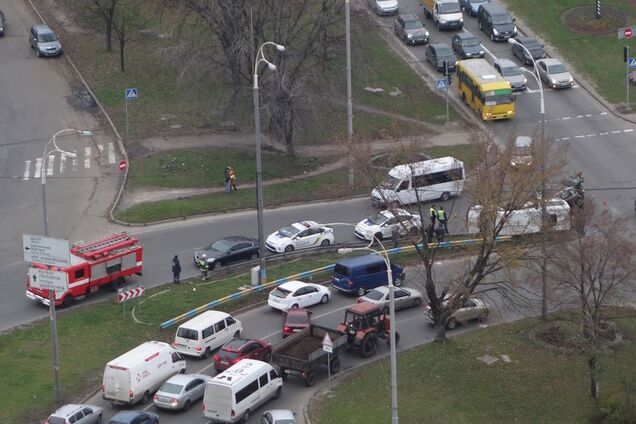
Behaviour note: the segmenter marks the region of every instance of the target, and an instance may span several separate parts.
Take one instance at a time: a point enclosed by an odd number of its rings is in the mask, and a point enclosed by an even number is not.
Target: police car
[[[392,230],[394,226],[398,226],[401,235],[405,235],[415,228],[421,227],[419,216],[403,209],[394,209],[391,211],[387,210],[383,210],[372,216],[366,218],[357,224],[354,231],[355,236],[361,239],[370,241],[374,236],[379,240],[392,238]]]
[[[270,250],[277,253],[284,252],[290,252],[299,249],[303,249],[321,246],[327,246],[334,243],[335,240],[332,228],[322,225],[315,221],[300,221],[282,228],[268,236],[266,240],[266,247]]]

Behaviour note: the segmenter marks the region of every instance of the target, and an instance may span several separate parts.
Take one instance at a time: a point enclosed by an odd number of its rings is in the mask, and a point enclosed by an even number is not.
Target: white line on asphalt
[[[564,137],[559,140],[565,141],[570,139],[572,137]]]
[[[609,113],[607,112],[601,112],[600,115],[606,115]]]
[[[67,159],[66,154],[62,153],[60,157],[60,165],[59,170],[60,174],[63,174],[65,172],[66,160]]]
[[[72,160],[72,168],[74,172],[77,170],[78,160],[77,150],[73,150],[73,152],[75,155],[75,156]]]
[[[589,117],[593,116],[591,115],[593,114],[587,114],[584,116]]]
[[[580,118],[584,117],[584,115],[578,115],[575,117]]]
[[[480,45],[484,50],[487,54],[488,53],[491,57],[492,55],[493,61],[497,60],[497,57],[491,52],[486,48],[486,46],[480,43]],[[465,32],[465,29],[464,30]]]
[[[54,163],[55,159],[55,155],[51,154],[48,156],[47,163],[46,176],[52,176],[53,174]]]
[[[586,136],[582,135],[577,135],[573,137],[577,138],[583,138]]]
[[[540,90],[535,90],[527,88],[526,88],[525,92],[532,94],[540,92],[538,91]]]
[[[587,134],[586,137],[593,137],[597,136],[597,134]]]
[[[25,180],[29,180],[29,179],[31,160],[26,160],[25,163],[25,168],[24,170],[22,179]]]
[[[35,169],[34,173],[34,177],[35,179],[39,179],[40,177],[42,161],[42,158],[36,158]]]
[[[622,131],[626,133],[627,132],[632,132],[635,130],[633,129],[626,129]]]
[[[608,132],[603,132],[598,134],[600,135],[598,136],[602,136],[607,135],[610,133]]]
[[[568,120],[572,118],[568,116],[566,117],[561,118],[561,120]]]
[[[610,132],[613,134],[621,133],[623,131],[619,130],[615,130],[615,131]]]
[[[116,160],[115,156],[114,145],[112,142],[109,142],[108,145],[108,158],[109,164],[114,164]]]
[[[84,150],[85,150],[84,167],[88,169],[91,165],[90,164],[92,149],[91,147],[85,147]]]

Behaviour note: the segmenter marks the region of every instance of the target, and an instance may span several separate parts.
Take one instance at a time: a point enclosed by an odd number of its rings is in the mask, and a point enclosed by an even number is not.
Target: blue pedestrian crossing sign
[[[634,58],[628,58],[628,68],[631,69],[635,69],[636,67],[636,57],[632,57]]]
[[[136,100],[138,97],[138,92],[137,88],[126,88],[125,91],[125,97],[127,101]]]
[[[437,90],[442,91],[448,90],[447,89],[447,80],[445,79],[440,79],[436,81],[436,84]]]

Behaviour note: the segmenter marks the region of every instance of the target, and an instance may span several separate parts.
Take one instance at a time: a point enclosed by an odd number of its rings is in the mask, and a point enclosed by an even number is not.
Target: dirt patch
[[[622,11],[614,7],[606,5],[602,5],[602,15],[601,19],[595,19],[595,7],[592,5],[588,6],[583,6],[569,9],[562,14],[560,18],[561,23],[571,31],[579,34],[592,35],[600,35],[614,33],[617,28],[626,26],[629,17]]]
[[[532,329],[529,334],[529,338],[535,342],[545,347],[558,350],[565,353],[574,353],[579,351],[582,342],[580,330],[576,323],[568,321],[553,321],[551,322],[543,323]],[[623,342],[623,336],[616,325],[609,321],[602,322],[602,329],[601,336],[603,345],[608,346],[616,345]]]

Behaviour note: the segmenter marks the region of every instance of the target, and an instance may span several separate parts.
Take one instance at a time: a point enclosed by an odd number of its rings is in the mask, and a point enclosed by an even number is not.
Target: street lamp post
[[[272,71],[276,71],[276,66],[264,57],[263,48],[268,45],[275,46],[279,52],[285,52],[285,47],[276,43],[267,41],[263,43],[258,50],[255,59],[253,77],[253,97],[255,124],[256,164],[257,208],[257,220],[259,248],[259,263],[258,284],[260,285],[266,282],[265,255],[265,249],[263,227],[263,205],[262,182],[261,142],[260,131],[260,115],[258,75],[258,67],[262,61],[267,64],[268,68]]]
[[[49,236],[48,227],[47,205],[46,198],[46,180],[48,155],[52,153],[58,152],[63,155],[73,158],[78,157],[75,153],[62,150],[56,145],[56,137],[62,134],[71,134],[76,133],[85,136],[91,136],[93,132],[87,131],[81,131],[73,129],[65,129],[57,132],[50,138],[45,146],[42,157],[41,174],[41,181],[43,209],[44,230],[45,236]],[[54,376],[54,388],[56,401],[61,401],[61,390],[57,332],[55,300],[55,292],[49,289],[49,307],[51,326],[51,336]],[[49,150],[51,144],[53,145],[53,149]]]
[[[543,319],[547,319],[548,311],[547,274],[547,254],[546,250],[547,240],[547,228],[546,224],[547,218],[545,193],[546,189],[545,174],[545,162],[547,155],[544,154],[544,158],[542,158],[541,163],[542,180],[541,183],[541,214],[542,224],[541,239],[542,240],[541,247],[542,256],[541,263],[541,280],[542,300],[541,315]],[[529,72],[536,80],[539,88],[540,98],[540,140],[545,150],[546,144],[544,139],[545,135],[545,106],[543,89],[543,85],[534,59],[530,51],[523,44],[519,43],[513,38],[509,38],[508,41],[511,44],[516,44],[521,47],[531,60],[534,68],[534,72]]]
[[[350,25],[350,0],[345,0],[345,18],[346,56],[347,92],[347,100],[346,104],[347,108],[347,141],[351,150],[349,154],[353,154],[353,132],[352,109],[352,101],[351,56]],[[354,173],[353,162],[350,162],[348,169],[348,183],[351,188],[354,183]]]

